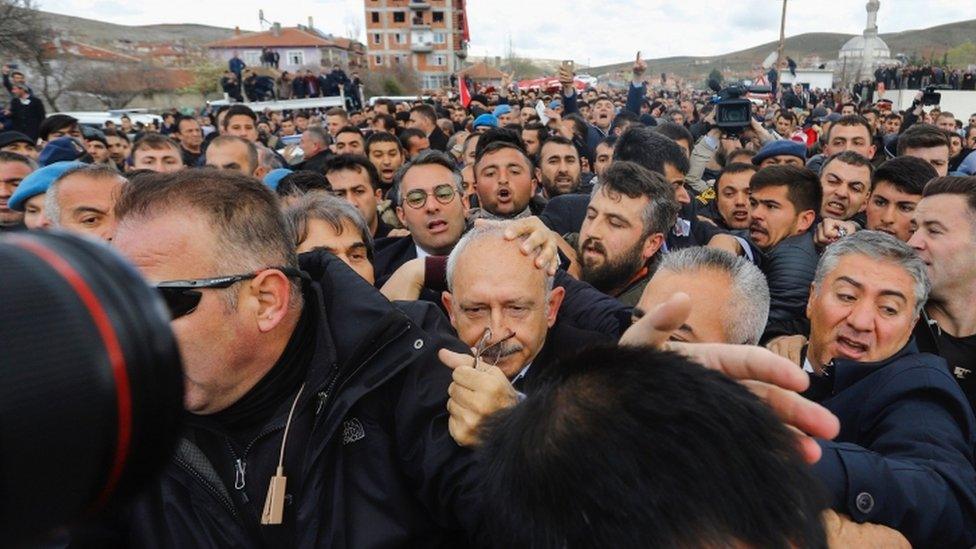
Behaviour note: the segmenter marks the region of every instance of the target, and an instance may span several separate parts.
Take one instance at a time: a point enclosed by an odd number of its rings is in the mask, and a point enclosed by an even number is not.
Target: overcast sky
[[[686,55],[717,55],[778,39],[781,2],[777,0],[467,0],[473,55],[505,55],[510,41],[518,56],[553,59],[574,58],[578,63],[595,65],[626,61],[640,49],[646,58]],[[306,22],[311,15],[318,29],[345,37],[356,30],[365,42],[364,0],[161,0],[143,2],[130,0],[39,0],[41,10],[129,25],[161,23],[193,23],[258,30],[258,10],[263,8],[266,19],[288,26]],[[865,0],[789,0],[786,31],[788,36],[808,32],[835,32],[861,34],[866,24]],[[923,28],[961,20],[976,19],[976,0],[882,0],[878,20],[881,33]]]

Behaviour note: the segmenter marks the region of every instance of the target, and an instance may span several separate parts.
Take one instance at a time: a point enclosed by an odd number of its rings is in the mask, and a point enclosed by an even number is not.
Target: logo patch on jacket
[[[359,420],[355,418],[343,421],[343,444],[345,445],[365,438],[365,429]]]

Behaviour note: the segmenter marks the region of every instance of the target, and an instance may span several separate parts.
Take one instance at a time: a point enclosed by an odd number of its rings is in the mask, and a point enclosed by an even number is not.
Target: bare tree
[[[32,53],[41,49],[43,43],[47,37],[46,28],[42,15],[35,8],[35,2],[31,0],[0,0],[0,53],[10,58],[28,58]]]
[[[71,91],[89,94],[97,99],[108,109],[122,109],[136,97],[141,94],[149,94],[164,89],[168,76],[167,71],[144,62],[94,66],[73,78]]]

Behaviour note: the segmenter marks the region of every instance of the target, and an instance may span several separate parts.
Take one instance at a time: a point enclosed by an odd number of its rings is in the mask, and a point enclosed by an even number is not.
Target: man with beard
[[[750,180],[750,201],[752,221],[749,232],[750,240],[764,255],[760,266],[768,280],[771,297],[768,333],[770,328],[780,329],[805,318],[804,311],[818,258],[811,229],[822,203],[822,191],[820,183],[815,174],[806,168],[784,165],[761,168]],[[797,333],[788,331],[779,333]]]
[[[660,175],[631,162],[617,161],[610,165],[594,189],[577,241],[577,249],[581,264],[582,279],[604,293],[612,296],[629,306],[636,305],[652,273],[650,263],[665,242],[665,236],[675,223],[679,208],[672,189]]]
[[[580,186],[581,165],[578,151],[571,141],[561,136],[555,135],[550,137],[540,146],[536,171],[536,177],[542,185],[544,196],[548,198],[577,192]]]
[[[868,158],[852,150],[847,150],[830,156],[823,165],[820,172],[820,181],[823,192],[823,203],[819,213],[825,218],[864,222],[863,212],[866,208],[868,197],[871,192],[871,182],[874,169]]]

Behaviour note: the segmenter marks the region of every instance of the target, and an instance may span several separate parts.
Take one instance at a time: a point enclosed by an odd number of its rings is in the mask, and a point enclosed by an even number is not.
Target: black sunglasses
[[[297,269],[286,267],[270,267],[250,273],[198,279],[176,280],[160,282],[155,287],[164,300],[171,315],[171,319],[176,319],[194,312],[200,303],[202,296],[201,289],[225,289],[241,281],[252,279],[267,270],[278,270],[290,277],[300,277],[304,274]]]

